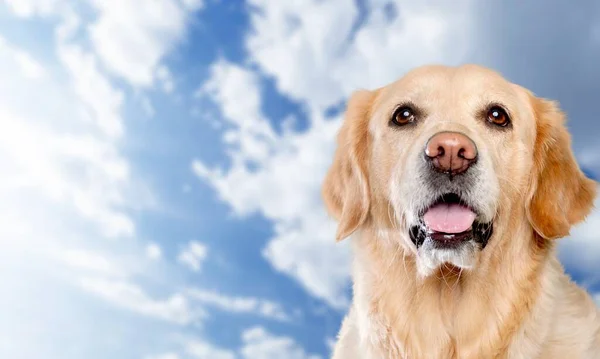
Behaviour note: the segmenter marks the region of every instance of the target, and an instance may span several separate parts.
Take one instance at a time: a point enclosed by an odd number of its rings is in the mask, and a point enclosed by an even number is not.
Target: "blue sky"
[[[471,61],[492,67],[541,96],[557,99],[567,113],[577,158],[591,176],[600,173],[599,125],[596,96],[600,91],[600,5],[590,0],[576,7],[545,1],[518,2],[430,1],[419,2],[373,0],[289,1],[147,0],[142,8],[137,0],[2,0],[0,6],[0,162],[4,174],[0,180],[0,284],[0,358],[275,359],[326,358],[350,299],[348,243],[334,244],[335,225],[326,215],[319,196],[319,186],[331,159],[344,103],[351,91],[385,85],[415,66],[430,63],[458,64]],[[560,244],[560,255],[570,274],[593,293],[600,293],[598,266],[600,262],[600,212],[596,212]]]

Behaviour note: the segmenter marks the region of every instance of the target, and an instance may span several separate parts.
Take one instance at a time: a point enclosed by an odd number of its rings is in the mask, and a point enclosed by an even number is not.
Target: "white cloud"
[[[45,208],[53,214],[58,214],[55,207],[42,206],[41,201],[50,201],[52,206],[63,205],[75,210],[80,217],[98,225],[107,236],[126,236],[134,234],[134,223],[122,210],[133,202],[137,206],[142,205],[146,199],[136,196],[136,190],[129,188],[131,177],[128,161],[122,156],[115,140],[124,132],[120,114],[122,96],[103,76],[94,64],[93,57],[72,46],[65,45],[60,47],[59,54],[67,69],[67,81],[55,77],[31,78],[27,81],[27,70],[20,71],[19,60],[13,55],[24,51],[6,51],[11,47],[4,45],[0,51],[0,64],[4,71],[0,88],[0,124],[4,130],[0,132],[0,161],[9,175],[0,180],[0,191],[11,197],[18,195],[29,197],[30,205],[38,202],[38,210]],[[11,211],[13,215],[19,212],[20,205],[14,204]],[[36,106],[31,106],[30,100],[33,95],[36,99]],[[138,183],[135,188],[142,188],[144,183]],[[36,92],[44,95],[35,96]]]
[[[226,132],[224,138],[225,142],[236,149],[234,161],[263,161],[268,159],[277,145],[277,136],[271,127],[268,121],[261,113],[260,80],[257,75],[241,67],[233,65],[222,59],[212,65],[210,71],[211,75],[208,81],[196,92],[196,96],[207,95],[220,105],[224,120],[234,127]]]
[[[244,346],[239,350],[243,359],[279,359],[283,358],[290,359],[317,359],[321,356],[307,354],[304,349],[297,344],[292,338],[283,336],[276,336],[268,332],[263,327],[254,327],[245,331],[242,336]]]
[[[156,70],[156,77],[157,79],[160,83],[164,92],[169,93],[173,92],[175,86],[172,74],[170,70],[164,65],[160,65]]]
[[[4,2],[12,12],[21,17],[30,17],[35,15],[46,16],[51,15],[55,13],[56,9],[65,0],[4,0]]]
[[[115,207],[124,204],[125,194],[120,191],[127,185],[128,175],[128,165],[112,144],[87,134],[75,135],[50,130],[48,125],[32,123],[27,117],[21,116],[0,104],[0,123],[4,129],[0,135],[0,157],[4,154],[4,158],[11,171],[11,176],[4,180],[6,185],[16,190],[31,190],[58,201],[74,206],[82,217],[99,224],[108,235],[131,235],[135,229],[132,221],[122,212]]]
[[[117,306],[143,315],[160,319],[178,324],[189,324],[205,314],[198,309],[192,310],[187,300],[183,294],[175,294],[164,300],[159,300],[151,298],[143,289],[136,285],[122,280],[109,280],[101,278],[90,278],[81,279],[80,285],[83,289],[102,298],[107,301]]]
[[[191,8],[183,6],[176,0],[149,0],[144,2],[144,6],[140,7],[136,0],[89,0],[98,12],[97,21],[90,25],[90,35],[94,47],[105,65],[115,74],[125,79],[134,85],[143,87],[153,85],[156,76],[155,72],[161,60],[178,42],[184,35],[186,26]],[[186,5],[194,5],[187,0]]]
[[[56,255],[58,260],[81,273],[82,272],[89,272],[106,276],[119,276],[123,274],[122,269],[115,263],[103,255],[89,250],[77,249],[67,249],[56,253]]]
[[[314,295],[326,300],[335,307],[344,307],[347,303],[345,292],[349,270],[347,251],[344,245],[336,245],[334,239],[335,228],[333,223],[327,216],[321,204],[319,189],[334,148],[335,134],[339,126],[339,121],[325,121],[315,114],[310,130],[302,134],[287,132],[278,136],[261,113],[260,91],[257,76],[248,70],[221,60],[213,66],[212,76],[202,90],[209,94],[220,105],[225,118],[233,127],[224,135],[232,149],[228,151],[232,158],[233,165],[228,171],[209,169],[198,159],[191,164],[194,173],[212,184],[222,199],[231,205],[236,213],[242,215],[258,212],[274,222],[275,236],[264,250],[265,257],[279,270],[296,278]],[[257,170],[249,170],[248,161],[258,164]]]
[[[309,354],[292,338],[287,336],[274,335],[261,326],[246,329],[241,335],[242,345],[237,350],[220,348],[211,344],[204,340],[196,338],[188,339],[182,341],[183,346],[182,353],[169,352],[161,356],[146,358],[149,359],[176,359],[181,358],[216,359],[321,359],[321,356]]]
[[[34,319],[17,322],[22,331],[6,332],[1,327],[3,340],[18,343],[22,334],[29,341],[42,343],[40,348],[59,346],[62,337],[47,336],[58,322],[68,328],[89,326],[89,320],[97,314],[94,301],[73,304],[91,315],[82,319],[70,307],[70,299],[89,292],[121,308],[176,324],[190,323],[200,315],[187,306],[187,301],[181,294],[165,295],[166,299],[155,299],[142,288],[127,279],[136,271],[148,276],[148,271],[140,271],[144,258],[144,244],[135,240],[136,226],[132,213],[152,205],[154,200],[147,192],[146,182],[132,172],[129,160],[122,150],[123,141],[128,140],[121,112],[126,99],[123,93],[104,73],[95,54],[87,51],[70,37],[77,26],[77,16],[66,15],[66,23],[59,17],[55,34],[56,48],[47,52],[38,48],[39,57],[31,56],[25,44],[12,44],[0,37],[0,163],[4,174],[0,179],[0,240],[3,250],[2,271],[18,273],[14,282],[3,281],[3,291],[20,295],[7,301],[18,301],[22,308],[35,308],[53,314],[47,322]],[[49,295],[48,301],[32,296],[27,286],[55,291],[57,287],[69,290],[78,289],[80,293],[61,293],[67,304],[58,303]],[[18,11],[24,16],[55,14],[57,9],[22,8]],[[3,355],[7,357],[18,357],[28,348],[14,347],[15,355]],[[7,317],[5,310],[11,306],[0,307],[0,316]],[[92,339],[80,346],[94,344]]]
[[[0,52],[6,53],[13,59],[20,69],[24,77],[31,79],[38,79],[44,75],[46,71],[42,65],[36,60],[27,53],[17,48],[10,46],[4,39],[0,37]]]
[[[10,343],[26,341],[40,343],[40,351],[66,344],[60,336],[50,336],[57,324],[66,328],[84,328],[97,313],[92,301],[72,303],[72,299],[89,289],[106,300],[143,314],[178,323],[188,321],[185,304],[176,296],[160,301],[152,300],[141,288],[133,286],[110,287],[111,281],[127,283],[125,278],[141,267],[139,244],[130,238],[135,235],[135,224],[130,212],[146,207],[145,183],[131,172],[129,162],[119,146],[125,135],[121,114],[123,96],[101,71],[93,54],[86,53],[76,44],[63,42],[66,38],[56,38],[58,48],[34,60],[26,48],[0,40],[0,146],[0,165],[4,174],[0,179],[0,240],[3,249],[2,272],[13,273],[18,280],[2,282],[2,292],[13,293],[3,300],[24,308],[52,313],[52,319],[7,320],[8,325],[21,330],[7,331],[0,327],[3,339]],[[12,355],[1,349],[3,357],[22,357],[29,349],[18,345],[8,349]],[[58,304],[51,294],[43,300],[30,288],[45,288],[38,293],[60,293],[63,298]],[[0,316],[10,319],[9,306],[1,305]],[[79,319],[73,306],[85,310],[89,317]],[[97,277],[98,281],[82,280],[81,287],[72,285],[87,276]],[[90,339],[80,346],[94,344]],[[78,288],[81,293],[67,293]]]
[[[316,204],[310,213],[303,213],[280,222],[275,225],[276,235],[263,251],[264,256],[269,260],[274,267],[280,271],[291,275],[302,283],[310,293],[325,300],[333,307],[343,309],[347,307],[348,303],[346,292],[348,285],[350,269],[347,243],[336,244],[334,240],[335,228],[334,224],[328,217],[323,209]],[[294,199],[291,195],[288,199]],[[315,191],[311,193],[319,193]]]
[[[210,306],[227,312],[240,314],[243,313],[259,315],[263,317],[280,321],[290,321],[291,315],[287,314],[280,304],[275,302],[254,297],[239,297],[228,296],[218,292],[214,291],[196,289],[192,289],[187,292],[189,297],[201,303],[206,306]]]
[[[196,11],[202,9],[205,5],[205,0],[181,0],[184,7],[192,11]]]
[[[166,353],[162,354],[153,356],[147,356],[143,359],[179,359],[181,358],[178,354],[174,353]]]
[[[17,53],[17,60],[23,71],[25,76],[34,79],[42,77],[44,74],[44,70],[38,62],[24,53]]]
[[[155,243],[151,243],[146,246],[146,255],[149,259],[153,260],[157,260],[161,258],[162,256],[162,250],[160,246]]]
[[[69,70],[73,76],[73,86],[78,95],[85,105],[89,107],[89,115],[97,126],[108,136],[116,138],[120,137],[124,132],[120,111],[124,98],[123,92],[115,89],[108,78],[100,72],[96,58],[93,54],[84,52],[79,46],[73,45],[67,45],[59,47],[59,55],[65,66]]]
[[[147,116],[151,118],[155,116],[156,112],[152,103],[149,99],[150,98],[143,96],[140,100],[142,109],[146,114]]]
[[[205,359],[236,359],[235,353],[229,350],[224,349],[216,347],[215,346],[204,341],[194,340],[187,343],[186,347],[186,351],[192,358]]]
[[[190,241],[185,249],[181,251],[177,259],[179,263],[180,263],[186,266],[191,270],[195,272],[200,272],[202,264],[207,257],[208,250],[205,245],[197,241]]]
[[[270,75],[274,76],[280,91],[298,100],[312,99],[318,106],[326,106],[339,100],[342,90],[333,70],[337,57],[333,54],[345,52],[347,37],[351,30],[358,12],[356,4],[350,1],[339,1],[319,2],[310,0],[289,2],[271,2],[263,0],[253,0],[248,2],[256,9],[251,16],[252,32],[246,43],[253,60]],[[320,31],[325,27],[334,31]]]
[[[420,2],[395,2],[375,0],[365,4],[369,13],[361,27],[355,30],[358,13],[357,3],[343,0],[325,2],[309,0],[289,2],[276,2],[265,0],[250,0],[254,10],[251,16],[252,31],[246,42],[252,60],[259,65],[264,72],[274,77],[281,92],[319,109],[336,104],[358,87],[374,88],[387,83],[411,67],[426,62],[452,62],[460,60],[464,53],[469,27],[469,1],[462,1],[445,4],[430,1]],[[390,18],[390,6],[397,8],[395,17]],[[334,31],[320,31],[324,26]]]
[[[338,341],[334,338],[328,337],[327,339],[326,337],[325,343],[330,352],[333,352],[334,349],[337,342]]]

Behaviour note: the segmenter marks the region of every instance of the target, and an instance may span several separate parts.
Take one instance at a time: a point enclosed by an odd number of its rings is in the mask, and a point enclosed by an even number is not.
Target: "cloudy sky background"
[[[600,2],[580,2],[577,7],[558,1],[432,1],[342,0],[249,1],[213,0],[0,0],[0,286],[0,358],[280,359],[326,358],[350,298],[348,243],[334,244],[334,224],[326,217],[319,195],[319,185],[329,164],[345,101],[356,88],[373,88],[392,81],[414,66],[430,63],[458,64],[471,61],[491,67],[541,96],[557,99],[568,114],[577,158],[590,175],[600,174],[600,117],[597,104],[600,85]],[[561,258],[575,279],[594,293],[600,293],[600,213],[596,212],[561,243]]]

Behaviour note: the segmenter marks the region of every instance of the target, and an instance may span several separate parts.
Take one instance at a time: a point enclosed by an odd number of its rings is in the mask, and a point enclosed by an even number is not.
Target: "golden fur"
[[[524,88],[509,82],[493,71],[472,64],[458,67],[428,66],[413,70],[397,81],[374,91],[360,90],[351,97],[338,139],[338,148],[323,185],[322,194],[328,210],[338,221],[337,241],[352,235],[354,296],[352,306],[342,325],[333,359],[442,358],[544,358],[553,359],[600,358],[600,315],[591,297],[569,279],[555,256],[555,239],[567,236],[571,227],[584,219],[593,207],[597,184],[583,175],[575,160],[563,114],[554,102],[539,98]],[[480,148],[485,174],[485,192],[495,229],[487,247],[476,254],[473,267],[465,270],[443,264],[431,275],[418,275],[418,255],[408,239],[406,220],[410,220],[409,203],[418,184],[414,178],[414,153],[422,149],[427,138],[442,130],[460,131],[471,137]],[[398,102],[408,100],[427,109],[426,119],[413,130],[395,130],[389,127],[390,114]],[[477,110],[488,101],[501,101],[509,107],[514,126],[508,131],[494,131],[476,117]]]

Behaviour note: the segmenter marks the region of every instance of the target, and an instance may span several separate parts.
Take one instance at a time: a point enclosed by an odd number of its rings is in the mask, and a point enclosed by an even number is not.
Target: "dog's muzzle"
[[[480,244],[482,248],[486,246],[493,230],[492,223],[482,223],[477,221],[478,211],[472,204],[470,191],[476,180],[470,170],[478,161],[478,151],[474,142],[464,134],[456,132],[440,132],[430,138],[425,147],[424,156],[427,168],[427,184],[434,195],[432,203],[426,203],[419,213],[419,223],[411,227],[410,234],[412,240],[418,248],[428,237],[433,240],[436,247],[445,248],[452,248],[468,240],[472,240]]]

